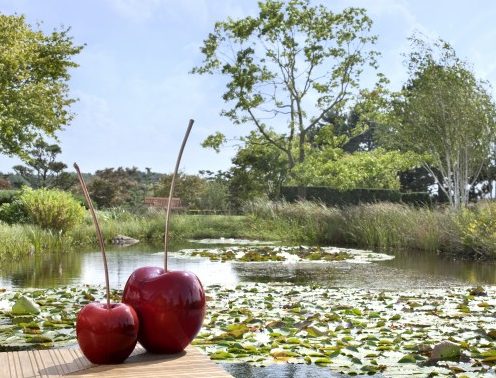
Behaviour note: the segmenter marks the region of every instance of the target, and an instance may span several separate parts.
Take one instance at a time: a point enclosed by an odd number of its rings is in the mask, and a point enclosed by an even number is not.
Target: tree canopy
[[[439,40],[432,45],[415,36],[411,38],[412,51],[408,57],[410,78],[403,89],[392,98],[389,123],[382,138],[395,148],[417,152],[424,155],[423,165],[437,181],[439,187],[448,197],[453,208],[463,206],[468,202],[470,188],[476,181],[481,171],[489,162],[491,147],[495,141],[496,123],[496,107],[489,93],[486,83],[477,79],[466,63],[458,58],[453,48],[446,42]]]
[[[74,184],[77,179],[74,175],[64,171],[68,166],[64,163],[56,160],[57,155],[61,153],[61,149],[59,145],[55,144],[49,144],[41,139],[34,141],[33,147],[27,153],[28,157],[24,158],[25,165],[15,165],[12,170],[20,175],[34,188],[55,188],[68,189]]]
[[[67,82],[70,78],[69,69],[78,66],[72,59],[83,48],[74,44],[72,39],[69,35],[69,29],[55,30],[51,33],[46,34],[39,30],[35,30],[28,24],[23,16],[9,16],[0,14],[0,153],[23,156],[36,140],[44,136],[55,136],[55,132],[70,122],[73,116],[69,110],[69,106],[75,101],[69,97]]]
[[[370,66],[375,69],[377,52],[370,48],[377,38],[370,33],[372,22],[362,8],[347,8],[337,14],[322,6],[311,6],[307,0],[293,0],[286,2],[274,0],[259,2],[259,13],[255,16],[217,22],[213,31],[204,42],[202,49],[203,63],[193,69],[194,74],[218,73],[227,79],[226,90],[222,96],[229,107],[221,112],[235,124],[252,124],[264,140],[284,154],[289,173],[298,163],[305,161],[307,150],[312,147],[308,142],[309,133],[322,121],[325,115],[332,111],[341,112],[358,96],[360,79],[365,68]],[[223,140],[222,135],[217,134],[208,140],[210,146],[216,148]]]

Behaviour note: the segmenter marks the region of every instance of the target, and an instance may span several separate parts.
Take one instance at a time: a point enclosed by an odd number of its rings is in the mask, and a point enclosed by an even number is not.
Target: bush
[[[473,252],[478,258],[496,258],[496,203],[483,201],[472,208],[462,210],[457,219],[460,233],[464,247]]]
[[[6,203],[11,203],[16,197],[19,193],[19,191],[15,190],[0,190],[0,205]]]
[[[14,224],[29,223],[29,217],[27,213],[21,200],[18,198],[9,203],[3,203],[0,207],[0,220],[11,225]]]
[[[58,190],[50,189],[41,189],[35,190],[28,188],[24,188],[19,198],[30,221],[32,223],[44,229],[60,232],[65,232],[81,222],[84,218],[85,212],[84,208],[69,193]]]

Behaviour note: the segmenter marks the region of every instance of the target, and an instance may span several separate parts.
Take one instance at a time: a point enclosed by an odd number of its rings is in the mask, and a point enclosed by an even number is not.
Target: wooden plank
[[[17,353],[16,355],[18,359],[21,370],[21,373],[23,377],[34,377],[37,373],[37,369],[33,368],[33,362],[29,353],[30,352],[27,352],[23,353]],[[36,366],[35,362],[34,366]]]
[[[0,353],[0,377],[9,377],[11,376],[8,355],[7,353]]]
[[[125,363],[117,365],[95,365],[86,359],[79,348],[40,350],[17,352],[8,352],[0,353],[0,378],[53,377],[67,376],[76,377],[113,377],[126,378],[155,377],[159,378],[164,377],[202,377],[223,378],[231,376],[197,349],[190,346],[184,352],[173,355],[156,355],[147,353],[139,344]]]

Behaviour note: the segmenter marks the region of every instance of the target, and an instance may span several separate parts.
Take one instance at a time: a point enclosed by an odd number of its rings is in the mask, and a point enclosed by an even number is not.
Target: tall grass
[[[450,253],[471,253],[471,247],[467,241],[466,224],[461,221],[463,212],[456,212],[446,209],[419,208],[401,204],[384,202],[341,208],[327,207],[321,204],[305,201],[294,203],[279,202],[277,203],[258,200],[246,204],[246,211],[250,213],[257,228],[267,235],[275,235],[282,240],[304,243],[315,243],[331,245],[352,245],[362,248],[382,250],[406,249]],[[480,256],[496,257],[496,253],[487,250]],[[473,210],[466,210],[473,214]]]
[[[10,225],[0,222],[0,260],[9,258],[16,259],[26,255],[50,252],[65,252],[97,245],[95,230],[89,214],[82,224],[64,233],[46,230],[34,225]],[[217,238],[221,237],[256,238],[255,230],[250,225],[247,218],[243,216],[204,215],[173,214],[171,225],[170,235],[171,241],[178,241],[197,238]],[[98,217],[106,243],[110,244],[113,237],[120,235],[125,235],[150,244],[160,245],[164,242],[165,226],[165,216],[163,212],[150,213],[139,215],[120,210],[98,211]]]
[[[327,207],[322,204],[311,202],[288,203],[257,200],[246,204],[245,209],[246,216],[200,215],[174,214],[171,223],[171,241],[178,241],[190,239],[227,237],[278,240],[288,243],[299,243],[329,245],[353,245],[360,248],[383,250],[405,249],[449,253],[461,253],[479,258],[496,258],[496,203],[482,204],[474,208],[456,212],[445,209],[417,208],[402,204],[379,203],[343,208]],[[11,258],[15,259],[28,254],[58,251],[62,252],[97,245],[94,228],[89,215],[81,225],[65,233],[49,231],[30,225],[9,225],[0,223],[0,259]],[[98,212],[103,233],[108,244],[115,235],[123,234],[151,244],[162,245],[164,238],[164,212],[138,215],[119,210]]]
[[[39,253],[67,251],[73,249],[73,241],[70,236],[55,232],[41,229],[37,226],[27,225],[9,225],[0,223],[0,260],[5,259],[17,259],[23,256]]]

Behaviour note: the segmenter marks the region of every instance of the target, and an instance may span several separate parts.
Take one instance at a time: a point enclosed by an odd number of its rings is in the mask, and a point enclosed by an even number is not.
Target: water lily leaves
[[[283,261],[292,263],[299,262],[339,262],[344,261],[356,263],[369,263],[373,261],[379,261],[392,259],[395,257],[390,255],[360,250],[331,247],[315,247],[299,246],[295,247],[268,245],[246,245],[244,246],[233,246],[221,248],[201,249],[185,249],[174,253],[181,256],[207,258],[212,261],[218,261],[222,262],[231,261],[248,263],[257,262],[279,262]]]
[[[408,355],[404,355],[399,361],[398,359],[398,363],[416,363],[417,361],[413,355],[411,354],[406,354]]]
[[[40,312],[40,308],[34,301],[30,299],[25,296],[20,296],[12,307],[11,313],[14,315],[22,315],[39,314]]]
[[[421,376],[464,374],[468,376],[496,375],[496,343],[494,330],[496,314],[496,288],[483,289],[487,294],[482,303],[480,296],[467,294],[468,288],[432,289],[391,292],[343,288],[339,289],[314,286],[303,286],[275,283],[243,283],[233,287],[210,286],[206,288],[209,299],[209,309],[202,330],[193,343],[206,351],[211,358],[217,361],[244,362],[260,366],[272,363],[298,363],[319,366],[347,375],[382,374],[389,376],[409,374]],[[38,291],[28,290],[0,293],[0,302],[8,304],[4,308],[9,309],[23,296],[38,304],[41,313],[14,316],[9,312],[0,313],[0,349],[7,345],[8,350],[51,347],[75,343],[75,314],[92,296],[98,299],[104,296],[96,287],[80,286]],[[470,312],[460,313],[460,305],[468,308]]]
[[[0,313],[0,343],[2,351],[32,349],[42,349],[56,346],[58,347],[76,343],[75,336],[75,322],[77,313],[90,298],[97,298],[102,300],[104,296],[104,290],[84,285],[39,290],[25,289],[15,291],[5,291],[0,293],[0,300],[2,306],[13,310]],[[110,294],[118,299],[119,293],[113,290]]]

